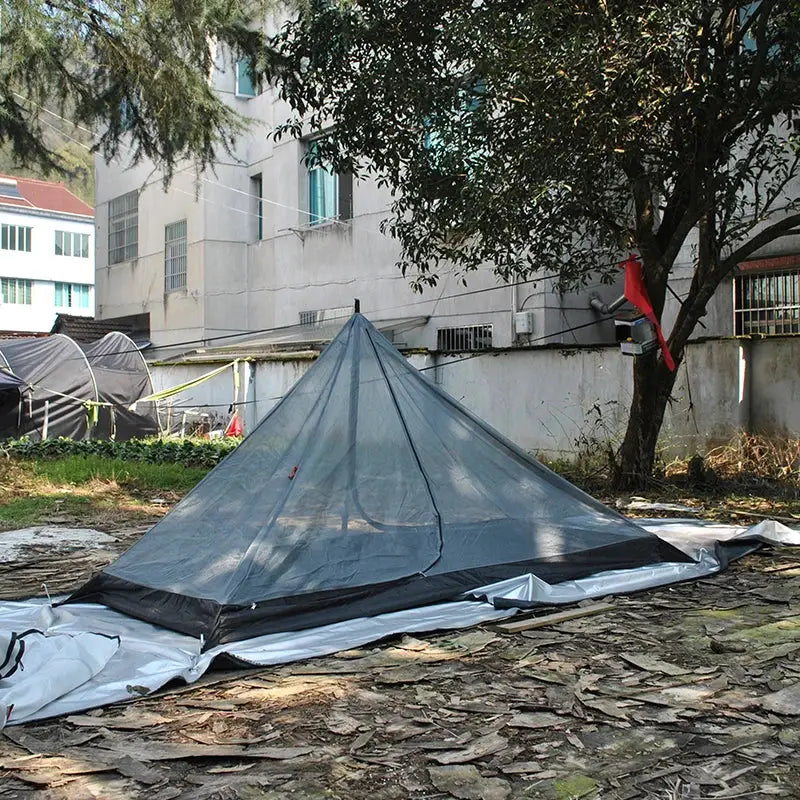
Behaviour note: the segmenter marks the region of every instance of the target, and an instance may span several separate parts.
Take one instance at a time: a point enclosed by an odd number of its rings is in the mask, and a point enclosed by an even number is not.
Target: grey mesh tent
[[[586,495],[503,438],[424,377],[361,315],[355,315],[297,384],[241,444],[144,537],[67,601],[97,602],[147,621],[205,639],[205,646],[439,602],[499,580],[531,572],[548,582],[579,578],[601,571],[691,560],[670,545]]]
[[[18,339],[0,339],[0,371],[4,375],[11,373],[25,384],[17,393],[3,392],[0,404],[0,438],[26,435],[34,439],[51,438],[61,436],[77,439],[98,438],[115,438],[119,440],[159,433],[155,404],[140,404],[136,413],[126,410],[129,405],[152,392],[152,385],[146,363],[134,342],[123,333],[110,333],[97,342],[81,346],[64,334]]]

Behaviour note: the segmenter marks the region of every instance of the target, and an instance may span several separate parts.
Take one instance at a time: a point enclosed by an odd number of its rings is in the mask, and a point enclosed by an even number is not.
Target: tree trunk
[[[658,439],[667,403],[676,379],[678,359],[676,359],[676,371],[672,373],[654,351],[646,356],[635,357],[633,366],[634,376],[633,394],[626,434],[612,470],[612,485],[615,490],[645,489],[651,480]]]

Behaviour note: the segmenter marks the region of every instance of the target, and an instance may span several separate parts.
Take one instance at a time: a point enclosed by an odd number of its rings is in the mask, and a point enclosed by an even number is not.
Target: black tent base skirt
[[[452,600],[480,586],[530,573],[550,584],[582,578],[607,570],[631,569],[664,562],[686,563],[693,560],[662,540],[646,537],[557,557],[482,567],[432,575],[415,575],[389,582],[358,587],[308,593],[247,604],[226,604],[149,587],[119,578],[106,572],[100,573],[64,602],[85,602],[102,604],[133,617],[198,638],[203,637],[205,649],[221,644],[273,633],[299,630]]]

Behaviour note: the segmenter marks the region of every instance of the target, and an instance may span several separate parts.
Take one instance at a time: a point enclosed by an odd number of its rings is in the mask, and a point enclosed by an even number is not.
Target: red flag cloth
[[[666,365],[671,371],[675,371],[675,365],[674,360],[669,350],[660,324],[657,318],[647,292],[643,277],[641,261],[635,256],[631,254],[626,261],[621,263],[620,267],[625,269],[624,296],[645,315],[648,320],[654,325]]]
[[[233,415],[225,431],[225,436],[233,437],[243,436],[243,428],[238,416],[238,411],[234,411]]]

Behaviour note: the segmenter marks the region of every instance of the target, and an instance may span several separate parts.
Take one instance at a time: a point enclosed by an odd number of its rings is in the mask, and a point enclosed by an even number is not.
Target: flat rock
[[[510,783],[500,778],[486,778],[480,775],[476,767],[469,765],[454,765],[428,768],[428,772],[433,785],[440,791],[446,792],[452,796],[464,800],[505,800],[511,793]]]

